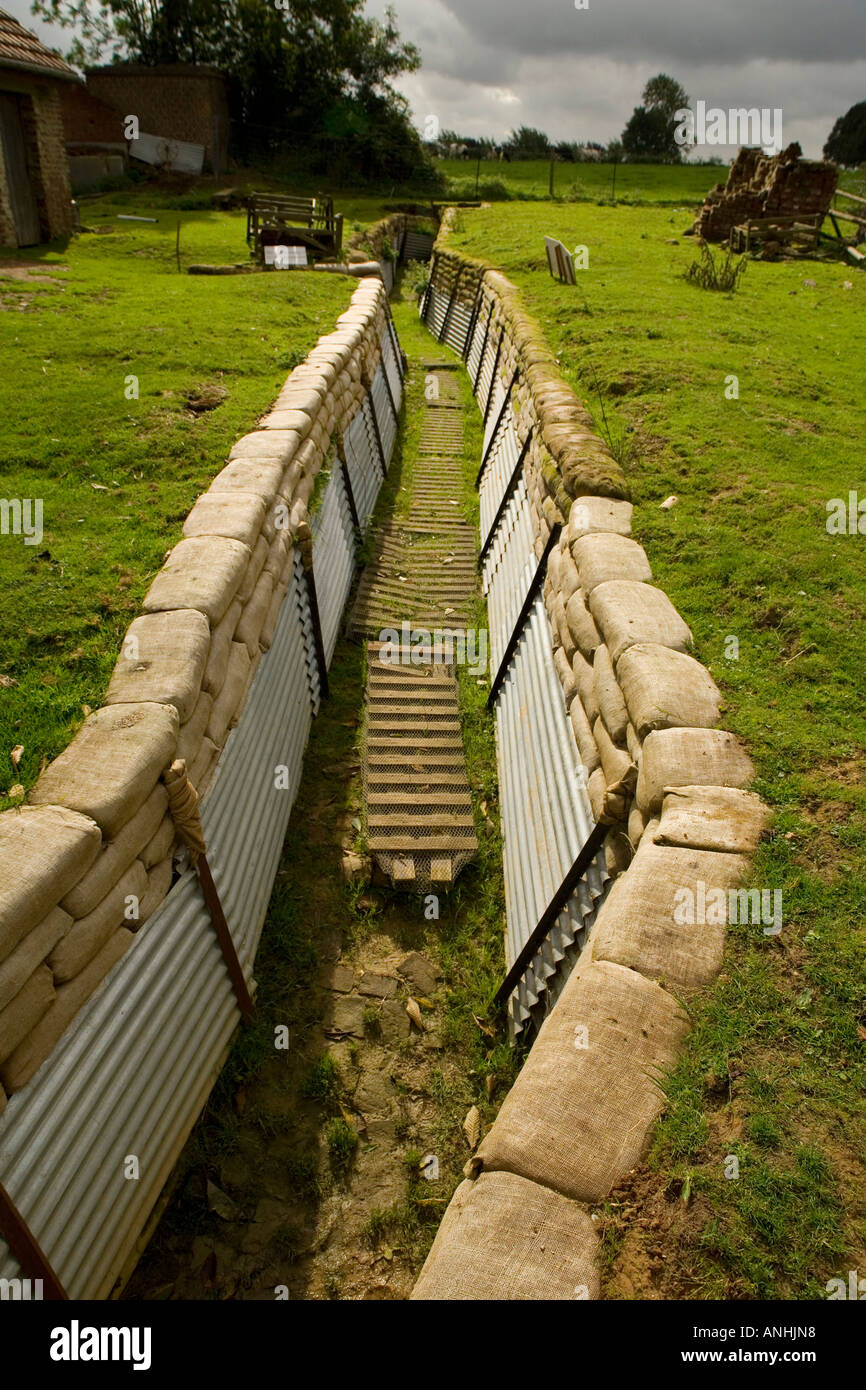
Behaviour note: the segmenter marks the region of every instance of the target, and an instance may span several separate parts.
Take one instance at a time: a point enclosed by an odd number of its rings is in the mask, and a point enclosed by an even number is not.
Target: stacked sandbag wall
[[[598,1243],[591,1210],[640,1161],[664,1102],[660,1083],[673,1066],[688,1027],[684,1006],[691,992],[710,982],[722,965],[726,922],[721,912],[692,916],[682,910],[684,899],[736,888],[744,879],[768,815],[761,800],[746,789],[755,771],[735,736],[718,728],[722,698],[707,670],[690,654],[691,632],[662,590],[653,584],[648,556],[631,535],[631,506],[623,477],[520,304],[519,293],[501,274],[449,251],[441,237],[422,314],[438,335],[463,354],[485,416],[490,487],[504,495],[495,462],[512,429],[522,447],[520,482],[497,525],[542,555],[555,526],[562,527],[549,552],[543,592],[551,653],[595,821],[611,827],[604,847],[610,887],[577,961],[558,990],[516,1082],[468,1165],[414,1290],[413,1299],[588,1298],[599,1296]],[[510,512],[520,504],[532,518],[522,530]],[[497,345],[492,372],[484,373],[491,333]],[[489,545],[482,494],[482,546]],[[504,569],[509,536],[499,550]]]
[[[102,708],[89,715],[67,749],[43,771],[24,806],[0,814],[0,1112],[10,1094],[26,1086],[72,1021],[165,898],[172,884],[176,836],[161,775],[175,757],[182,757],[199,795],[205,794],[227,739],[240,717],[259,664],[270,645],[299,552],[308,568],[312,560],[313,532],[309,510],[320,471],[364,407],[390,331],[384,287],[376,280],[361,282],[337,325],[293,372],[260,426],[234,444],[227,463],[189,513],[180,539],[147,590],[141,611],[127,631]]]

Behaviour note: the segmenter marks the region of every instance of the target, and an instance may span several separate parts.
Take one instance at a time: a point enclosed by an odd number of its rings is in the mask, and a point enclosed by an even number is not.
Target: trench
[[[403,604],[393,582],[378,586],[391,607],[375,607],[371,579],[381,558],[375,536],[390,544],[416,510],[444,505],[467,526],[477,520],[474,480],[481,449],[481,424],[464,373],[448,371],[452,405],[463,422],[462,439],[451,430],[431,455],[425,396],[433,359],[444,371],[459,360],[431,339],[397,282],[392,308],[409,367],[395,456],[382,490],[329,674],[330,693],[314,723],[256,963],[256,1018],[236,1039],[206,1108],[187,1142],[143,1239],[149,1241],[122,1296],[128,1299],[406,1299],[470,1152],[463,1122],[473,1106],[486,1127],[514,1078],[515,1057],[491,1000],[504,971],[502,936],[504,905],[493,727],[485,708],[486,684],[464,668],[456,672],[455,691],[477,852],[441,885],[421,874],[411,888],[396,889],[369,851],[362,738],[371,618],[437,616],[436,575],[448,575],[436,526],[413,552],[419,568],[406,574],[416,603]],[[474,575],[461,595],[461,624],[485,626]],[[437,454],[449,471],[445,497],[435,477]]]

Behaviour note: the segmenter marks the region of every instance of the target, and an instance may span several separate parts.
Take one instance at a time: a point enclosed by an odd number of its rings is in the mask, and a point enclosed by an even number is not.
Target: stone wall
[[[21,108],[27,154],[39,215],[42,239],[47,240],[69,235],[73,228],[70,185],[61,108],[60,85],[56,81],[0,70],[0,90],[23,97]],[[0,244],[15,245],[17,240],[6,185],[2,146],[0,146]]]
[[[696,234],[711,242],[727,241],[731,228],[753,218],[825,215],[836,187],[838,171],[834,164],[803,159],[800,144],[793,143],[776,156],[765,156],[760,149],[742,148],[731,165],[726,183],[711,190],[694,226]]]
[[[373,278],[359,284],[337,326],[290,375],[267,417],[232,447],[227,463],[189,513],[180,539],[147,590],[141,612],[128,629],[102,708],[89,715],[67,749],[43,771],[23,807],[0,814],[0,1111],[8,1094],[25,1086],[51,1052],[76,1014],[121,956],[135,944],[136,934],[164,899],[172,884],[175,831],[161,777],[174,758],[185,758],[193,785],[204,794],[231,729],[239,720],[258,664],[271,642],[289,585],[296,544],[307,566],[311,560],[310,504],[321,465],[360,407],[381,355],[380,342],[388,310],[382,284]]]
[[[563,528],[549,559],[544,591],[553,659],[596,820],[611,827],[606,844],[607,865],[614,882],[577,964],[542,1027],[514,1086],[470,1161],[413,1293],[413,1299],[589,1298],[599,1294],[598,1243],[592,1210],[641,1159],[665,1100],[659,1083],[674,1064],[689,1025],[681,1002],[713,979],[723,965],[725,920],[682,921],[680,891],[729,890],[743,882],[768,816],[761,800],[747,789],[755,769],[734,735],[718,728],[723,699],[707,670],[692,656],[690,629],[653,579],[649,556],[631,534],[632,509],[619,468],[593,432],[589,415],[562,378],[536,326],[523,311],[518,291],[499,273],[448,251],[440,238],[434,273],[437,284],[507,329],[498,369],[504,386],[518,373],[512,393],[520,438],[532,427],[535,439],[523,462],[539,556],[555,522]]]

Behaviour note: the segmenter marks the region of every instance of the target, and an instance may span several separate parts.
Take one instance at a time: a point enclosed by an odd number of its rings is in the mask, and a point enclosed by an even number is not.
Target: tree
[[[626,155],[629,159],[668,163],[680,161],[683,153],[675,138],[676,113],[688,106],[688,97],[684,89],[676,80],[665,74],[660,74],[646,82],[642,97],[642,105],[636,107],[622,135],[622,143]]]
[[[511,132],[506,148],[511,159],[535,160],[548,158],[551,152],[550,138],[542,131],[532,128],[523,126]]]
[[[401,40],[391,8],[382,23],[364,15],[364,0],[34,0],[33,10],[45,19],[79,31],[69,56],[77,65],[101,60],[108,53],[116,59],[153,65],[160,63],[207,63],[219,67],[226,77],[234,149],[242,159],[291,146],[315,168],[336,157],[341,167],[356,164],[371,177],[406,178],[414,169],[423,178],[432,176],[432,167],[410,122],[407,104],[392,86],[392,78],[421,65],[417,47]]]
[[[845,166],[858,166],[866,161],[866,101],[854,105],[841,117],[837,119],[823,149],[823,157]]]

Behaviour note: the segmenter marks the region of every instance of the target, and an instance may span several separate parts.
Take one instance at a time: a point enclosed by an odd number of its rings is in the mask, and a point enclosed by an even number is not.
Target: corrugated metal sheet
[[[594,824],[585,778],[552,657],[552,635],[542,595],[537,595],[496,704],[497,742],[506,898],[506,961],[510,969],[571,867]],[[509,1002],[510,1027],[516,1036],[533,1016],[537,1025],[555,996],[548,995],[550,982],[561,974],[563,983],[584,942],[603,896],[608,876],[601,851],[534,958]]]
[[[0,1177],[72,1299],[108,1297],[213,1086],[240,1015],[196,874],[182,863],[179,879],[139,936],[79,1014],[31,1083],[11,1098],[0,1121]],[[310,726],[321,692],[307,580],[297,548],[294,569],[270,650],[263,655],[239,723],[230,735],[201,809],[209,862],[241,963],[249,981],[297,788]],[[330,657],[351,580],[354,541],[341,471],[334,469],[316,524],[313,553],[326,656]],[[354,468],[372,508],[381,479],[363,412],[356,415]],[[18,1264],[0,1238],[0,1279],[20,1278]],[[139,1160],[140,1179],[126,1180],[123,1161],[131,1154]]]
[[[492,301],[487,309],[482,306],[477,316],[473,333],[466,358],[466,365],[470,380],[474,383],[482,353],[490,334],[493,306]]]
[[[507,410],[492,445],[479,488],[480,530],[482,544],[486,541],[511,479],[520,454],[520,444],[517,433],[516,420],[512,411]]]
[[[389,464],[392,456],[397,434],[397,424],[388,394],[384,368],[380,362],[373,380],[370,395],[371,404],[374,409],[380,437],[386,460]]]
[[[432,255],[434,239],[432,235],[428,233],[407,229],[402,250],[403,260],[415,260],[428,261]]]
[[[375,442],[371,437],[365,413],[358,409],[343,437],[345,458],[349,472],[350,481],[362,531],[366,532],[382,482],[382,474]]]
[[[505,648],[513,630],[536,569],[537,561],[532,545],[533,535],[528,496],[525,481],[521,479],[502,517],[482,570],[482,589],[487,599],[490,640],[490,671],[492,679],[499,667]]]

